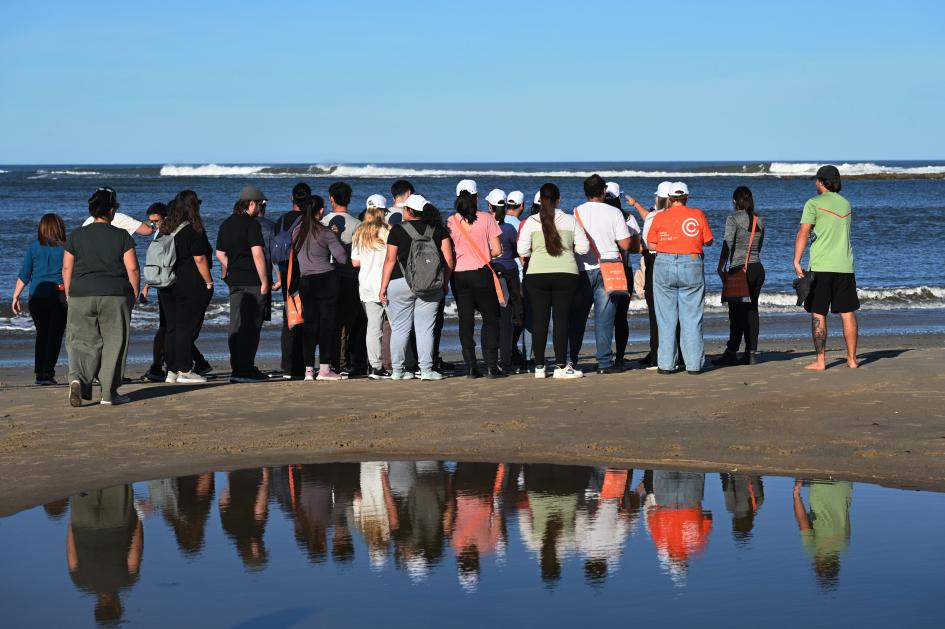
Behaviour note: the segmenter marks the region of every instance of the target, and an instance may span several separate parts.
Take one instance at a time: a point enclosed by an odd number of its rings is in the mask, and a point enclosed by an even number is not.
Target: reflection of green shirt
[[[809,494],[811,529],[801,532],[804,549],[813,557],[823,557],[829,555],[837,555],[845,551],[849,543],[850,533],[849,508],[852,500],[852,484],[848,482],[815,481],[811,484]]]
[[[848,201],[837,193],[825,192],[807,201],[804,207],[800,223],[813,225],[812,232],[814,239],[810,247],[810,271],[819,272],[854,273],[853,251],[851,242],[852,210]]]

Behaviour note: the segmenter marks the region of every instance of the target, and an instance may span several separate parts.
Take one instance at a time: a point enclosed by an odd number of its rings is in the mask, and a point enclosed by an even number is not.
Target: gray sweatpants
[[[66,344],[69,361],[69,381],[80,381],[83,391],[90,391],[93,379],[97,377],[101,385],[102,399],[108,401],[112,400],[121,384],[129,340],[132,300],[131,296],[97,296],[93,297],[69,297],[66,330]]]
[[[412,328],[415,332],[419,367],[423,371],[432,371],[432,357],[434,341],[434,329],[437,313],[442,295],[438,294],[419,296],[413,294],[404,279],[400,278],[390,282],[388,286],[388,299],[387,314],[392,328],[391,343],[391,361],[393,371],[403,371],[406,349]]]
[[[362,302],[367,318],[366,343],[368,362],[373,369],[382,369],[382,347],[384,308],[379,302]]]

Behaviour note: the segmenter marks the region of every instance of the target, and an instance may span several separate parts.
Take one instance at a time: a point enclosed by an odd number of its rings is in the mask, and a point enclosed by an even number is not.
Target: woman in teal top
[[[28,308],[36,330],[34,369],[38,385],[56,385],[55,368],[61,349],[67,315],[67,309],[62,274],[65,234],[65,227],[62,218],[54,213],[44,214],[39,223],[37,240],[32,243],[28,249],[19,272],[12,298],[12,309],[15,316],[22,313],[20,297],[26,286],[30,286]]]
[[[560,211],[560,191],[554,184],[546,183],[540,189],[540,210],[521,224],[517,247],[519,256],[528,259],[525,280],[525,292],[533,312],[533,348],[536,378],[546,378],[544,357],[549,321],[553,317],[553,343],[556,367],[553,374],[553,378],[579,378],[584,375],[566,360],[568,319],[578,280],[578,267],[574,254],[586,254],[590,247],[586,233],[573,217]]]

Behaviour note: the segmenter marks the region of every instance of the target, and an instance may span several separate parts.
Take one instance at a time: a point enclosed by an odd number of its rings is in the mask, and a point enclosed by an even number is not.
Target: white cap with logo
[[[687,185],[683,182],[673,182],[670,188],[669,195],[670,197],[687,196],[689,195],[689,191]]]
[[[366,203],[366,209],[387,209],[387,203],[386,199],[383,195],[379,194],[373,194],[367,198]]]
[[[429,202],[422,195],[416,194],[412,194],[404,203],[404,207],[408,208],[416,214],[420,214],[423,210],[424,206]]]
[[[491,206],[495,206],[506,203],[506,196],[505,192],[500,189],[494,189],[489,192],[486,198],[486,202]]]
[[[475,181],[470,179],[464,179],[459,182],[456,187],[456,196],[459,196],[461,192],[465,191],[473,195],[478,194],[478,189],[477,185]]]
[[[606,182],[606,194],[614,198],[619,198],[621,193],[620,185],[615,182]]]
[[[524,200],[524,194],[520,191],[513,191],[508,194],[506,201],[507,205],[513,205],[518,206],[523,204]]]

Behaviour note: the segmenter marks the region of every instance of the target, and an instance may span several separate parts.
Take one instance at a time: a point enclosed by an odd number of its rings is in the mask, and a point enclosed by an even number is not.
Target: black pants
[[[553,316],[553,344],[556,364],[563,367],[567,361],[567,350],[570,312],[578,282],[577,274],[559,273],[529,274],[525,286],[532,313],[533,337],[533,351],[536,366],[545,365],[545,348],[547,341],[549,322]]]
[[[281,338],[281,369],[284,373],[300,379],[304,374],[305,366],[303,358],[303,346],[302,342],[304,326],[297,326],[290,330],[288,326],[287,313],[283,307]],[[282,288],[283,302],[285,302],[288,292],[288,284],[284,282]],[[297,278],[292,288],[297,291]]]
[[[651,364],[655,365],[657,361],[658,347],[659,343],[658,324],[656,316],[656,311],[654,299],[653,273],[655,266],[655,255],[645,251],[643,255],[646,265],[644,272],[644,295],[647,307],[649,327],[649,352],[651,359]]]
[[[179,372],[187,372],[193,369],[196,358],[193,350],[203,324],[206,311],[213,293],[203,285],[193,286],[184,286],[175,283],[170,288],[160,289],[159,307],[163,309],[166,323],[165,336],[165,360],[168,371]]]
[[[499,311],[499,305],[491,271],[484,267],[476,270],[455,272],[452,277],[451,286],[457,306],[459,325],[459,336],[464,356],[475,357],[475,312],[479,311],[482,317],[481,336],[481,344],[483,357],[487,365],[494,368],[498,361]]]
[[[167,324],[164,302],[160,299],[160,290],[157,297],[159,316],[159,326],[155,333],[153,340],[153,358],[150,370],[153,374],[158,374],[164,371],[165,367],[166,330]],[[191,349],[195,371],[204,367],[210,366],[208,362],[194,342]],[[203,324],[203,318],[200,323],[201,329]]]
[[[230,320],[228,342],[232,375],[251,375],[255,370],[255,359],[266,309],[267,299],[261,292],[259,286],[231,286],[229,296]]]
[[[337,271],[336,286],[336,304],[334,316],[333,338],[330,355],[330,362],[333,368],[339,371],[366,367],[366,362],[366,352],[364,344],[364,331],[362,323],[364,316],[359,294],[359,283],[357,277],[344,276]],[[356,334],[360,328],[362,332],[360,340]],[[365,359],[358,363],[358,357]]]
[[[512,271],[502,271],[501,278],[508,286],[508,303],[499,309],[499,346],[500,366],[507,372],[512,372],[516,363],[523,363],[521,352],[517,352],[517,341],[522,332],[522,324],[524,319],[522,289],[517,268]]]
[[[319,364],[329,364],[336,337],[336,312],[339,290],[339,282],[335,270],[324,273],[304,276],[300,277],[300,292],[302,303],[304,320],[302,333],[303,361],[306,367],[314,367],[316,346],[319,351]]]
[[[629,327],[628,314],[631,299],[629,295],[619,295],[612,298],[615,304],[616,311],[614,329],[615,327],[615,351],[614,356],[615,362],[623,362],[629,339]],[[632,287],[632,279],[630,279],[627,285]]]
[[[750,352],[757,351],[759,331],[759,324],[758,301],[765,279],[765,272],[762,263],[750,263],[747,268],[747,277],[751,302],[747,303],[741,302],[728,302],[730,334],[726,350],[726,354],[736,354],[741,345],[743,338],[746,344],[746,351]]]
[[[62,345],[67,316],[67,306],[64,293],[59,293],[53,297],[31,297],[28,302],[28,307],[36,329],[36,341],[35,346],[34,369],[37,378],[43,376],[51,378],[55,377],[55,369]]]

